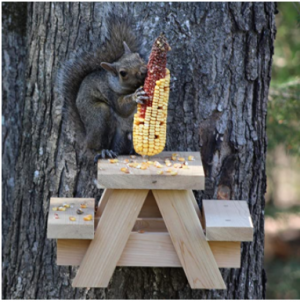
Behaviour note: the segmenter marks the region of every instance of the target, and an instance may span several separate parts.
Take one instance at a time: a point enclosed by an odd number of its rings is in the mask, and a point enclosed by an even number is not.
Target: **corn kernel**
[[[120,170],[123,172],[128,174],[129,172],[128,168],[124,167],[123,166]]]
[[[89,215],[88,215],[84,217],[83,216],[84,221],[91,221],[93,219],[91,214]]]
[[[109,162],[112,163],[118,163],[118,159],[109,159]]]

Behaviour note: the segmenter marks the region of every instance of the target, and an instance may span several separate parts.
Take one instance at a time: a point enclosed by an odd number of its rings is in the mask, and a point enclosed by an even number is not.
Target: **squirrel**
[[[141,41],[139,37],[134,31],[133,21],[131,17],[121,18],[111,13],[106,20],[108,36],[104,42],[93,51],[77,55],[63,66],[59,73],[58,79],[59,91],[64,100],[64,111],[68,120],[72,122],[75,129],[76,141],[80,143],[84,142],[86,148],[90,150],[95,154],[94,163],[100,158],[114,158],[122,154],[126,155],[134,153],[132,141],[132,130],[133,116],[138,102],[142,104],[149,99],[142,88],[147,72],[147,67],[141,55]]]

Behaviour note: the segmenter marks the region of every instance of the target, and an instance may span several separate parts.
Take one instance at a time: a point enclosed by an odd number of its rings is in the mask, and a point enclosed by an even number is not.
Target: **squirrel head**
[[[103,68],[116,78],[119,82],[120,88],[127,92],[135,91],[138,88],[143,85],[145,78],[147,74],[147,67],[144,61],[138,53],[133,53],[129,48],[125,42],[123,42],[125,51],[122,57],[117,61],[113,63],[107,63],[102,61],[101,66]]]

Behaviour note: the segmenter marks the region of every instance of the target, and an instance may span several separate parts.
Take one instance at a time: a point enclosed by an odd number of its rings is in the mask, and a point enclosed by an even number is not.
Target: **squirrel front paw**
[[[100,152],[102,153],[97,154],[94,158],[94,164],[96,164],[97,163],[99,159],[111,158],[115,158],[119,155],[117,153],[111,150],[104,149]]]
[[[133,100],[138,103],[140,104],[144,104],[149,98],[146,93],[143,89],[143,87],[141,87],[137,89],[133,95]]]

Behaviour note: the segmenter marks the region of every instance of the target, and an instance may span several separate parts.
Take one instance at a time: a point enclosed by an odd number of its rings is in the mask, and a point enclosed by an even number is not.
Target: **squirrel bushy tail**
[[[72,122],[74,125],[76,136],[80,139],[84,137],[86,133],[86,130],[79,114],[76,104],[76,98],[81,84],[85,77],[97,70],[101,69],[100,62],[105,62],[112,63],[120,59],[124,52],[123,40],[127,43],[132,52],[140,52],[142,46],[141,35],[137,34],[132,16],[128,15],[124,16],[118,16],[113,13],[109,13],[105,21],[107,33],[104,43],[100,45],[95,46],[93,51],[83,52],[77,54],[70,60],[65,63],[59,71],[57,80],[58,92],[62,96],[64,104],[64,115],[68,121]]]

